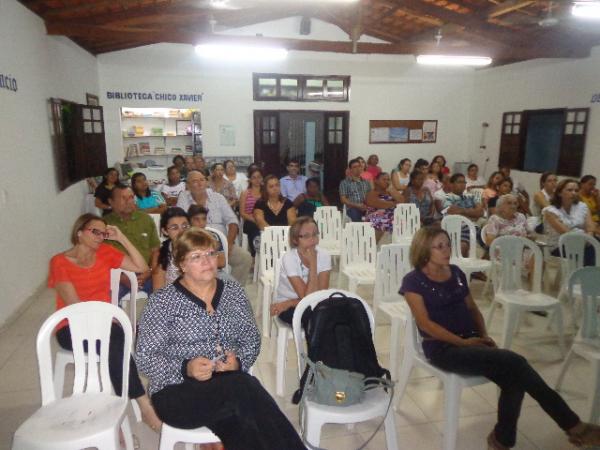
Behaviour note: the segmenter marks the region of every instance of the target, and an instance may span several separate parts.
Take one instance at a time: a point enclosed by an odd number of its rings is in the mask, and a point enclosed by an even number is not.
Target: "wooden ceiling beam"
[[[121,9],[126,10],[130,8],[139,8],[140,4],[140,0],[120,0],[116,2],[113,0],[98,0],[94,1],[89,1],[83,2],[77,5],[64,6],[60,8],[55,8],[49,9],[44,14],[44,19],[52,19],[65,18],[62,16],[70,16],[85,15],[96,10],[110,8],[116,5],[121,7]]]
[[[536,3],[536,0],[507,0],[503,2],[491,7],[486,10],[486,16],[489,20],[509,13],[523,8],[531,4]]]

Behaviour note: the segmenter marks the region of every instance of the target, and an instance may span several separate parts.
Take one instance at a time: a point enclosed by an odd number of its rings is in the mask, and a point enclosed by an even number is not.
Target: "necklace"
[[[277,202],[274,207],[274,204],[269,199],[267,202],[268,206],[275,215],[278,215],[283,205],[280,201],[279,199],[275,202]]]

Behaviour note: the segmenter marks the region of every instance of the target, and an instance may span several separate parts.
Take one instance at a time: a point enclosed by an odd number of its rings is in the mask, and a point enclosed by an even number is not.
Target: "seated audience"
[[[112,208],[112,212],[104,217],[107,224],[117,226],[140,253],[149,267],[155,254],[159,251],[160,243],[154,220],[147,213],[137,210],[132,190],[128,187],[123,185],[116,185],[112,190],[109,202]],[[151,270],[147,269],[141,272],[136,272],[137,276],[139,289],[149,294],[152,292]],[[129,282],[128,278],[122,278],[119,299],[129,291]],[[124,252],[128,251],[120,243],[113,241],[109,243]]]
[[[339,188],[340,200],[346,207],[347,216],[354,222],[360,222],[366,210],[365,199],[366,195],[371,189],[371,185],[368,181],[361,178],[362,167],[358,157],[349,161],[348,166],[351,174],[341,181]]]
[[[256,203],[253,212],[256,223],[258,227],[261,231],[269,226],[290,226],[296,221],[296,209],[288,198],[283,197],[280,188],[280,183],[276,176],[272,175],[268,175],[264,179],[262,188],[261,197]]]
[[[149,391],[158,416],[166,423],[177,428],[190,429],[206,426],[214,432],[228,450],[255,449],[304,449],[302,442],[291,424],[257,379],[247,373],[257,359],[260,348],[260,336],[249,301],[243,288],[236,281],[224,281],[217,278],[217,254],[215,241],[206,231],[193,228],[185,232],[174,245],[175,264],[183,275],[179,279],[152,295],[140,319],[136,357],[140,370],[149,378]]]
[[[585,203],[588,207],[593,221],[597,224],[600,220],[600,193],[596,187],[596,177],[589,175],[584,175],[579,182],[579,197],[581,201]]]
[[[530,197],[523,184],[518,181],[514,182],[513,195],[522,196],[529,204],[529,199]],[[505,178],[511,178],[511,168],[506,165],[499,166],[499,170]]]
[[[64,252],[57,254],[51,259],[48,286],[56,290],[56,310],[78,302],[93,301],[101,301],[111,303],[110,280],[110,270],[119,268],[135,272],[144,272],[149,269],[146,260],[119,228],[109,225],[101,218],[92,214],[84,214],[75,221],[71,234],[72,247]],[[161,422],[154,410],[140,380],[134,359],[130,357],[128,397],[136,400],[141,410],[144,422],[156,431],[160,429]],[[109,375],[116,394],[121,396],[124,333],[119,325],[112,324],[109,347]],[[72,350],[71,334],[67,320],[59,324],[56,330],[56,338],[61,348]],[[105,243],[105,239],[117,242],[126,250],[127,255]]]
[[[262,171],[256,166],[248,172],[248,178],[247,189],[242,192],[240,196],[240,215],[243,220],[243,231],[248,237],[248,242],[250,249],[250,253],[254,258],[256,251],[254,247],[254,241],[260,234],[260,230],[257,225],[253,213],[256,202],[261,198],[261,192],[263,181]]]
[[[478,168],[477,164],[470,164],[467,169],[466,182],[466,189],[468,190],[476,188],[482,188],[482,189],[486,187],[486,183],[483,177],[479,176],[478,172],[479,168]]]
[[[434,201],[436,209],[436,217],[441,217],[445,202],[448,194],[452,192],[450,180],[450,174],[442,174],[442,183],[443,187],[434,194]]]
[[[408,185],[410,177],[410,172],[412,164],[410,159],[404,157],[399,163],[397,169],[392,170],[391,179],[392,185],[395,190],[402,194]]]
[[[185,168],[186,174],[194,170],[202,170],[200,169],[196,169],[194,158],[193,156],[186,156],[184,160],[185,160]]]
[[[380,172],[374,181],[374,189],[368,192],[365,198],[365,204],[367,208],[365,220],[370,222],[375,231],[377,241],[379,241],[385,232],[391,233],[393,229],[394,211],[397,203],[403,203],[403,198],[399,197],[395,198],[389,193],[390,179],[389,175],[385,172]]]
[[[415,269],[404,277],[400,292],[406,299],[421,335],[424,354],[430,363],[442,370],[472,376],[483,376],[498,385],[501,391],[499,396],[497,422],[487,439],[487,448],[491,450],[505,450],[515,446],[517,434],[517,423],[525,393],[529,394],[542,408],[566,433],[570,442],[580,445],[596,445],[600,443],[600,427],[582,422],[559,395],[547,385],[537,372],[531,367],[525,358],[509,350],[498,349],[493,339],[488,336],[483,317],[471,295],[465,275],[458,267],[449,264],[451,251],[450,238],[444,230],[428,227],[419,229],[411,244],[410,259]]]
[[[238,204],[238,199],[234,185],[224,176],[225,171],[223,163],[214,163],[211,168],[211,175],[207,186],[215,192],[224,196],[231,208],[236,209]],[[200,171],[202,169],[195,169]]]
[[[429,171],[429,163],[426,159],[419,158],[415,163],[414,167],[414,171],[419,171],[423,173],[427,176],[427,175]]]
[[[377,176],[378,174],[382,172],[382,168],[378,166],[379,160],[378,155],[374,154],[373,154],[371,155],[370,155],[367,161],[367,165],[365,169],[368,173],[370,173],[373,178],[373,181]]]
[[[200,155],[196,155],[193,157],[194,165],[194,170],[203,171],[207,169],[205,159]]]
[[[513,182],[511,178],[505,178],[497,185],[497,191],[498,195],[490,199],[487,204],[488,210],[489,215],[496,214],[496,208],[497,202],[500,196],[508,194],[512,194],[517,199],[518,203],[518,211],[523,214],[527,216],[531,215],[531,211],[529,210],[529,206],[527,200],[522,196],[518,194],[514,194],[513,186]]]
[[[509,191],[500,195],[495,206],[495,210],[488,220],[485,227],[485,243],[489,246],[494,239],[499,236],[510,235],[522,237],[527,237],[529,234],[527,227],[527,221],[526,216],[518,211],[519,205],[517,197]]]
[[[162,234],[168,237],[161,245],[159,252],[153,255],[152,266],[152,282],[154,291],[162,288],[166,285],[174,282],[180,276],[179,272],[174,263],[173,256],[173,247],[178,237],[191,227],[187,213],[182,209],[178,207],[173,207],[168,209],[161,215],[160,224],[160,229]]]
[[[423,225],[432,225],[435,221],[435,207],[432,195],[429,189],[426,188],[424,184],[425,176],[422,172],[413,171],[410,176],[410,181],[408,186],[404,193],[404,197],[408,203],[412,203],[416,205],[419,211],[421,223]]]
[[[111,208],[109,202],[110,195],[113,187],[119,183],[119,172],[114,168],[108,168],[105,173],[100,184],[97,187],[94,194],[96,207],[102,210],[102,214],[105,215],[111,212]]]
[[[447,162],[444,156],[442,155],[437,155],[432,159],[432,163],[436,162],[439,164],[440,168],[440,172],[443,174],[450,174],[450,170],[447,166]]]
[[[485,188],[483,192],[483,199],[487,206],[490,199],[495,197],[498,195],[497,188],[502,181],[505,177],[503,176],[501,172],[497,171],[491,174],[489,178]]]
[[[185,179],[187,175],[187,169],[185,164],[185,160],[182,155],[177,155],[173,157],[172,162],[174,166],[176,166],[179,171],[180,175],[182,179]]]
[[[579,183],[573,179],[565,179],[558,183],[551,201],[551,205],[542,210],[547,243],[553,249],[552,254],[559,257],[558,242],[560,235],[569,232],[577,232],[586,233],[592,236],[597,236],[598,232],[598,226],[593,221],[588,206],[579,200]],[[593,265],[595,261],[593,247],[590,246],[585,248],[584,261],[585,266]]]
[[[306,193],[299,195],[294,202],[294,206],[297,208],[298,216],[308,216],[312,217],[317,208],[321,206],[329,206],[329,203],[327,199],[320,189],[320,182],[319,178],[313,177],[306,180]]]
[[[282,255],[278,286],[273,303],[270,308],[271,315],[276,315],[283,321],[291,325],[294,312],[297,305],[304,297],[319,290],[328,289],[329,285],[331,267],[331,257],[326,251],[318,247],[319,239],[319,233],[316,222],[310,217],[304,216],[299,218],[289,230],[289,236],[290,250]],[[309,317],[306,312],[302,318],[303,326],[307,323]]]
[[[188,211],[190,206],[196,204],[205,208],[208,212],[207,221],[207,225],[217,229],[226,235],[228,243],[228,261],[231,268],[231,275],[243,286],[246,282],[252,262],[252,258],[247,250],[243,249],[235,243],[239,229],[239,223],[237,217],[223,196],[207,188],[207,177],[199,171],[192,171],[188,176],[186,185],[188,189],[179,196],[177,206],[181,207],[184,211]]]
[[[361,156],[357,157],[359,161],[361,165],[361,169],[360,178],[369,182],[372,188],[373,184],[374,177],[371,172],[370,173],[367,169],[367,163],[363,157]]]
[[[550,172],[544,172],[540,178],[540,186],[541,190],[534,194],[533,201],[533,214],[536,216],[541,216],[541,211],[546,207],[550,205],[550,202],[556,188],[557,183],[558,179],[556,175]]]
[[[428,172],[424,180],[424,187],[428,189],[432,196],[439,190],[443,188],[441,167],[439,163],[434,160],[429,166]]]
[[[145,175],[139,172],[132,175],[131,180],[131,186],[135,196],[135,201],[138,208],[148,214],[161,214],[167,207],[165,200],[162,195],[158,192],[150,189]]]
[[[234,186],[236,193],[236,198],[240,198],[242,192],[246,189],[248,181],[246,175],[242,172],[237,172],[236,166],[234,160],[226,160],[223,164],[224,166],[226,179],[231,182]]]
[[[167,170],[167,182],[159,186],[158,190],[164,198],[168,206],[176,206],[178,195],[185,190],[185,182],[181,181],[181,178],[179,170],[176,166],[172,165]]]
[[[288,162],[287,167],[288,175],[281,178],[280,182],[281,190],[281,194],[293,203],[300,194],[306,193],[306,183],[307,177],[299,174],[300,168],[300,164],[298,160],[293,159]]]

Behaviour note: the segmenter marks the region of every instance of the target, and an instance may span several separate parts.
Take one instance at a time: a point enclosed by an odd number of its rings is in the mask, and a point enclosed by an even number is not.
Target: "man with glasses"
[[[300,168],[299,160],[291,159],[288,163],[287,167],[288,175],[280,178],[281,194],[292,202],[300,195],[306,193],[306,185],[307,177],[299,174]]]
[[[103,217],[107,224],[118,227],[145,259],[150,268],[152,257],[159,251],[160,241],[154,220],[147,214],[137,209],[133,191],[125,185],[117,185],[112,189],[109,202],[113,212]],[[152,292],[151,270],[137,274],[139,289],[149,294]],[[123,278],[119,298],[129,292],[128,279]],[[118,243],[114,241],[107,242],[126,254],[125,249]]]
[[[187,212],[192,205],[202,206],[208,211],[207,218],[207,226],[215,228],[227,236],[228,246],[228,261],[231,268],[231,274],[241,285],[245,285],[252,262],[252,258],[247,250],[243,249],[235,243],[238,234],[239,226],[238,218],[232,210],[224,196],[207,188],[207,177],[199,171],[194,170],[188,173],[186,184],[187,190],[179,195],[177,206]]]

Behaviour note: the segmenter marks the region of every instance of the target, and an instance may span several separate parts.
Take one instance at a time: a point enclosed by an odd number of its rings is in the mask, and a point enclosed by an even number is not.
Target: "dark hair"
[[[185,160],[182,155],[177,155],[173,157],[172,162],[174,164],[176,164],[176,161],[179,160],[181,160],[185,165]]]
[[[280,182],[278,177],[274,175],[270,174],[263,178],[263,184],[261,188],[261,197],[266,203],[268,200],[267,186],[270,181],[274,179],[279,183]],[[279,197],[282,201],[284,197],[280,193]]]
[[[550,176],[555,175],[553,174],[555,173],[547,171],[549,172],[545,172],[541,174],[539,185],[540,183],[540,189],[543,189],[543,187],[545,183]]]
[[[287,166],[291,164],[297,164],[299,167],[300,163],[299,160],[295,158],[290,158],[292,159],[289,159],[286,165]]]
[[[168,223],[172,218],[179,217],[184,217],[189,219],[187,214],[182,208],[178,207],[170,207],[161,214],[160,221],[160,232],[167,227]],[[166,239],[161,245],[159,251],[158,262],[162,269],[166,271],[172,254],[171,249],[171,239]]]
[[[117,169],[113,167],[109,167],[111,168],[107,168],[103,175],[102,180],[100,184],[106,186],[108,182],[108,177],[111,172],[114,171],[119,175],[119,173]],[[119,180],[117,176],[117,183],[119,183]]]
[[[496,175],[501,175],[504,179],[504,175],[499,171],[496,171],[492,173],[488,179],[488,181],[486,185],[487,188],[491,188],[495,189],[496,187],[496,185],[492,185],[493,179]]]
[[[146,189],[144,197],[139,196],[136,190],[135,189],[135,184],[138,178],[144,177],[142,178],[146,178],[145,174],[138,172],[137,172],[132,175],[131,180],[131,187],[135,195],[140,199],[151,196],[151,193],[149,187]]]
[[[169,207],[161,214],[160,219],[160,229],[161,231],[167,227],[169,220],[175,217],[184,217],[188,218],[187,214],[182,208],[178,207]]]
[[[565,188],[567,184],[572,183],[579,185],[578,181],[572,178],[568,178],[563,180],[559,182],[556,188],[550,201],[551,205],[555,206],[557,208],[562,208],[562,201],[560,197],[561,192]],[[575,197],[574,204],[578,203],[578,198]]]
[[[219,165],[224,167],[223,168],[223,169],[225,168],[224,163],[218,162],[214,162],[216,163],[212,164],[211,168],[211,172],[215,172],[214,171]]]
[[[514,185],[514,183],[511,177],[506,177],[497,185],[498,187],[502,184],[506,182],[509,182],[511,186],[511,192]]]
[[[223,163],[224,168],[226,168],[229,163],[233,164],[235,168],[235,162],[233,160],[229,159],[227,161],[226,159]]]
[[[312,178],[308,178],[305,183],[306,188],[308,188],[309,183],[313,183],[318,185],[320,189],[320,179],[316,177],[310,177]]]
[[[379,158],[377,154],[372,154],[368,157],[367,161],[367,165],[372,159],[372,158],[376,157],[378,160]]]
[[[397,169],[400,171],[405,162],[410,162],[412,161],[408,158],[402,158],[398,164]]]
[[[110,199],[114,200],[116,193],[117,192],[122,190],[131,189],[130,187],[124,184],[120,183],[118,183],[110,190],[110,194],[109,199]]]
[[[414,181],[417,176],[423,176],[425,175],[421,172],[417,170],[413,170],[410,174],[409,177],[409,181],[408,185],[409,187],[413,187],[414,185]]]
[[[473,168],[477,168],[478,170],[478,165],[474,163],[473,163],[469,165],[467,169],[467,171],[469,171]]]
[[[433,174],[432,170],[433,164],[438,164],[440,169],[436,175],[438,180],[438,181],[442,181],[442,177],[443,173],[442,170],[444,166],[442,166],[437,162],[434,160],[429,166],[429,168],[428,173]]]
[[[592,180],[596,181],[596,177],[592,175],[584,175],[580,180],[580,184],[582,184],[587,182],[591,180]]]
[[[374,180],[378,180],[382,177],[384,176],[388,176],[389,174],[386,172],[382,171],[378,173],[374,178]]]
[[[436,161],[436,159],[441,158],[442,158],[443,162],[443,163],[442,167],[446,167],[446,162],[447,164],[446,158],[442,155],[441,154],[433,157],[432,162],[432,163]]]
[[[352,165],[356,163],[359,163],[360,165],[360,157],[358,157],[350,160],[348,164],[348,168],[351,168]]]
[[[464,180],[465,178],[464,174],[460,173],[454,173],[450,178],[450,183],[455,183],[458,179],[462,177]]]
[[[167,174],[171,174],[169,173],[174,170],[179,170],[177,166],[173,165],[167,168]]]
[[[192,218],[198,215],[208,215],[208,209],[204,207],[199,205],[194,204],[189,207],[187,214],[188,219],[191,221]]]
[[[247,182],[248,190],[251,186],[251,178],[254,174],[254,173],[258,172],[263,176],[262,170],[260,168],[256,167],[255,167],[248,171],[247,178]]]
[[[424,166],[428,166],[429,164],[429,162],[427,160],[420,158],[415,162],[414,167],[414,169],[417,170]]]
[[[253,162],[247,167],[246,172],[248,176],[249,179],[250,177],[250,172],[254,170],[255,168],[261,170],[261,174],[262,172],[262,170],[260,165],[256,163]]]
[[[75,247],[78,243],[78,233],[83,231],[91,221],[100,221],[106,225],[105,220],[98,216],[90,213],[86,213],[78,217],[74,223],[71,234],[71,242]]]

